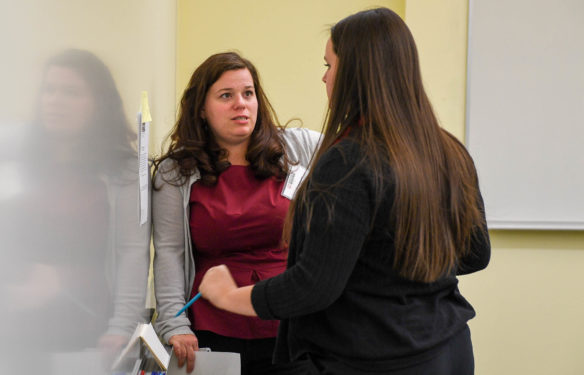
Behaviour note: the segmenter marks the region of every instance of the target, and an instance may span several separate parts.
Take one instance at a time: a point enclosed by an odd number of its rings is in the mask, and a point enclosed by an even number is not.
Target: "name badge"
[[[291,200],[293,199],[296,192],[299,186],[306,176],[307,169],[299,165],[296,165],[291,168],[289,173],[286,179],[281,195]]]

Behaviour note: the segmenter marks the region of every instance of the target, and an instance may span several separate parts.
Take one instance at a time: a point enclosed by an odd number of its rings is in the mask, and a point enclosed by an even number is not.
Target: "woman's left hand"
[[[228,294],[238,288],[227,266],[223,265],[219,265],[211,268],[205,274],[199,287],[199,290],[204,298],[208,300],[215,306],[222,309],[226,309],[229,299]]]

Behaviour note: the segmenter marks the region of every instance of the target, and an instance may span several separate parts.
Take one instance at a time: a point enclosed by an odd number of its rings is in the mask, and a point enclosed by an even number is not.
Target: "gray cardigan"
[[[154,260],[154,278],[157,309],[158,315],[155,325],[156,330],[166,344],[172,336],[179,334],[192,334],[191,324],[185,312],[176,318],[173,316],[184,306],[190,295],[195,276],[195,266],[190,232],[188,207],[192,184],[200,179],[200,175],[197,170],[187,182],[177,187],[164,181],[173,180],[176,176],[177,170],[172,168],[174,160],[167,159],[161,163],[154,181],[155,185],[159,190],[153,190],[152,197],[152,210],[153,238],[155,251]],[[318,145],[320,137],[320,133],[301,128],[284,129],[283,137],[290,162],[297,163],[307,169]]]

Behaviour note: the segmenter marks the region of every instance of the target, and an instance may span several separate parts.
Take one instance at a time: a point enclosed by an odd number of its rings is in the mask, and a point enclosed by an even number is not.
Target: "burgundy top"
[[[200,183],[193,184],[190,197],[190,228],[193,243],[196,271],[191,298],[196,294],[203,276],[210,267],[223,264],[228,266],[238,286],[246,286],[282,273],[286,267],[287,249],[281,246],[283,224],[290,201],[280,194],[285,183],[272,178],[261,180],[256,178],[250,167],[233,165],[219,175],[216,186],[206,186]],[[216,308],[204,299],[200,299],[191,306],[191,321],[193,330],[207,330],[224,336],[247,339],[273,337],[277,335],[278,320],[262,320],[256,317],[247,317],[230,313]]]

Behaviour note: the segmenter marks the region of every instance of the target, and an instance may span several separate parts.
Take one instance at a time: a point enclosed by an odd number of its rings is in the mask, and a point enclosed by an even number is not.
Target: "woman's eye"
[[[224,93],[220,95],[220,98],[225,98],[225,99],[230,97],[232,95],[229,93]]]
[[[252,90],[248,90],[245,92],[245,96],[246,96],[250,97],[254,95],[254,92]]]
[[[323,65],[328,69],[330,69],[330,64],[326,63]]]
[[[81,95],[81,90],[75,88],[67,87],[65,88],[63,88],[63,92],[65,95],[72,96],[77,96]]]

